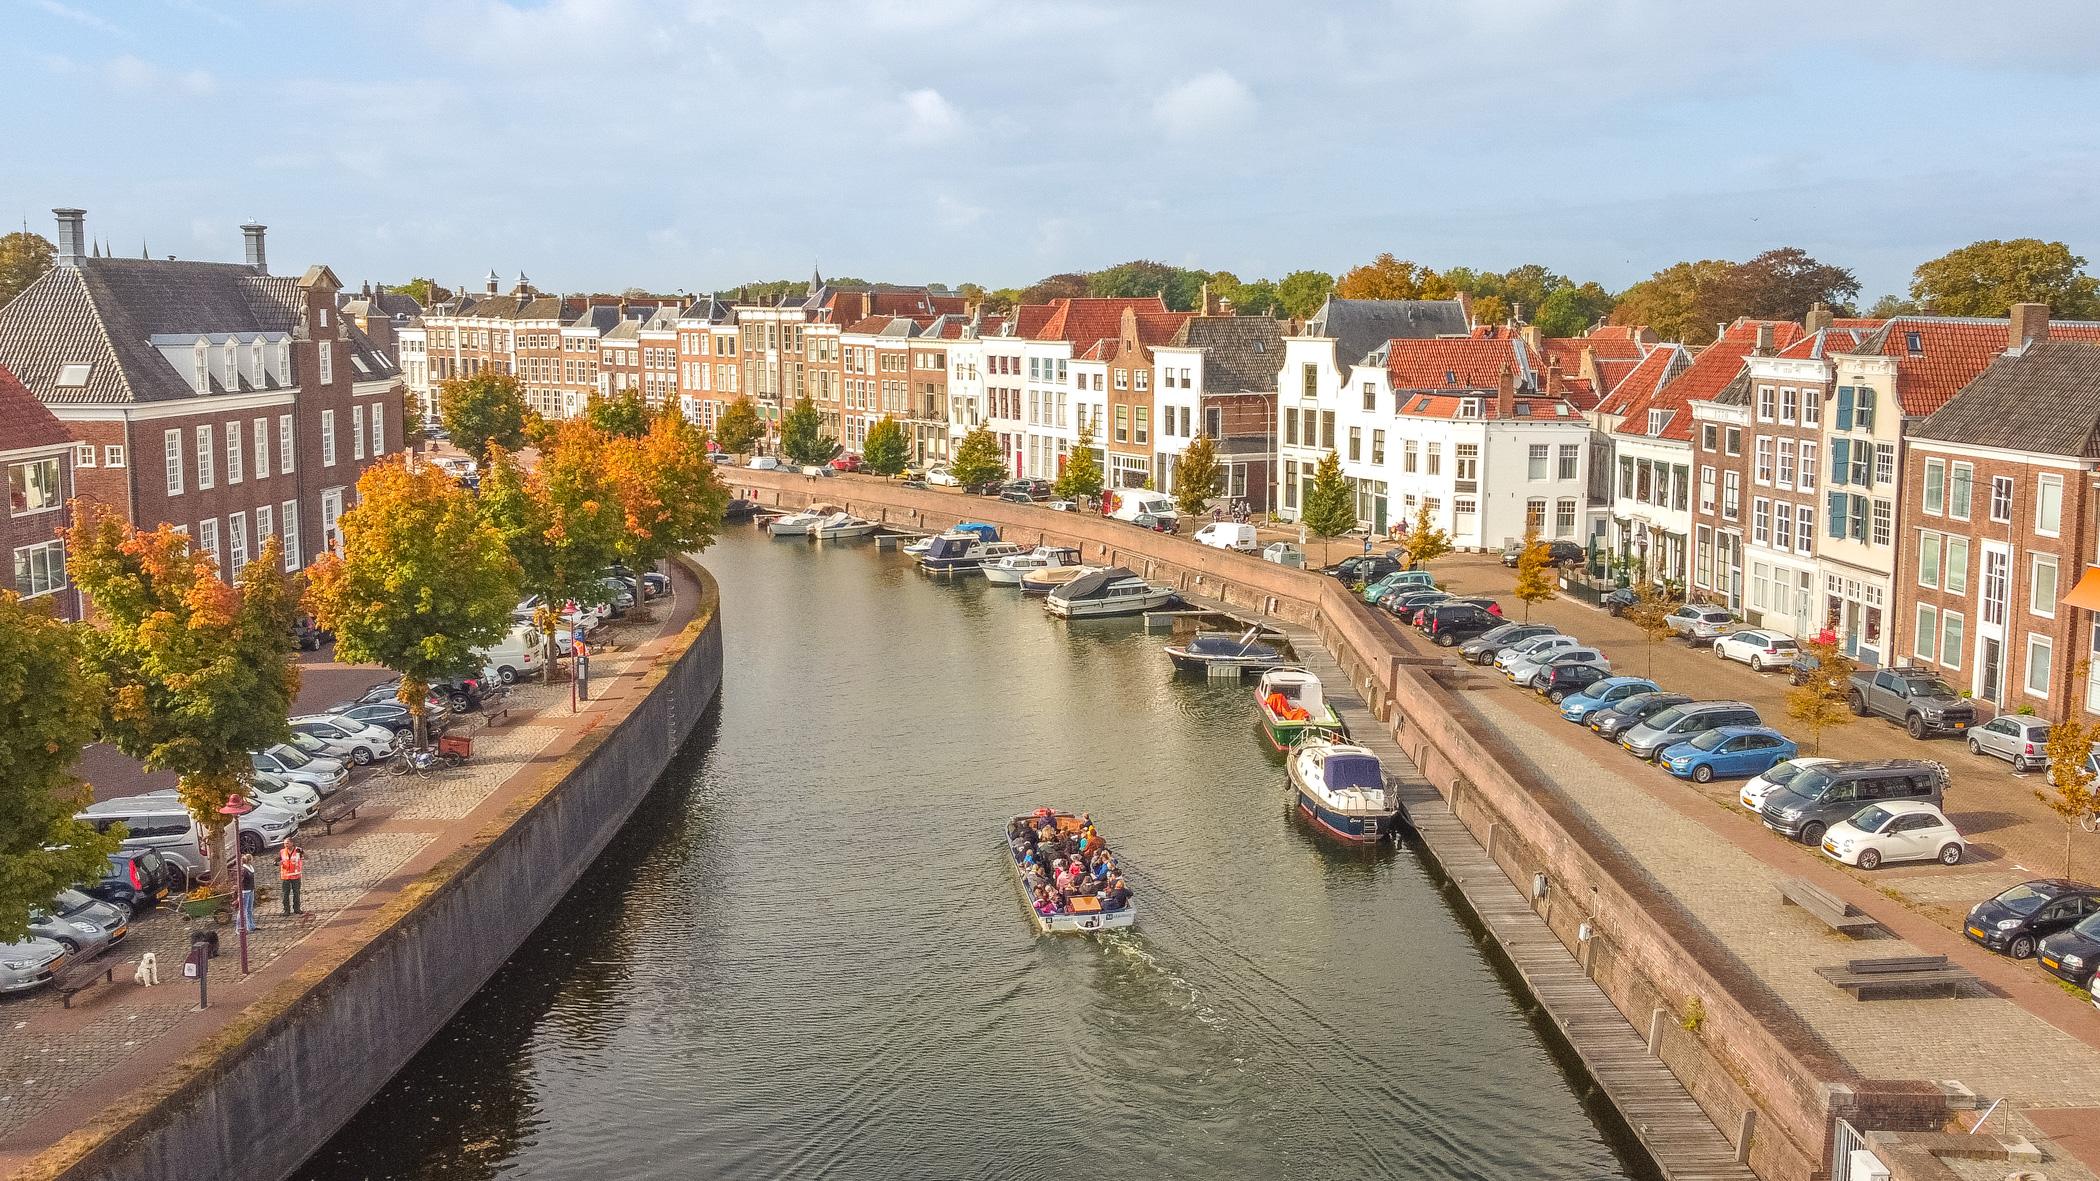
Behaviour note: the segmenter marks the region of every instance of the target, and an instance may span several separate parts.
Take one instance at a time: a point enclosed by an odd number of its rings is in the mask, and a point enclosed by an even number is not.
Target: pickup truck
[[[1960,697],[1945,681],[1920,668],[1872,668],[1853,673],[1847,699],[1853,713],[1858,716],[1877,715],[1902,725],[1914,740],[1934,735],[1965,732],[1975,723],[1974,705]]]

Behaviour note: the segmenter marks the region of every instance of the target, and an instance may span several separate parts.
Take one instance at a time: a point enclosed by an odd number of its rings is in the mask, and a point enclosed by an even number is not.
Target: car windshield
[[[1683,707],[1671,707],[1663,710],[1647,720],[1646,724],[1653,729],[1666,730],[1683,720],[1686,715]]]
[[[318,754],[326,751],[326,746],[321,740],[309,734],[295,731],[290,736],[292,744],[308,754]]]
[[[2100,940],[2100,912],[2096,912],[2079,922],[2073,929],[2076,933],[2089,939]]]
[[[2055,894],[2046,894],[2036,890],[2029,884],[2020,884],[2005,891],[1992,900],[2015,914],[2023,916],[2029,915],[2054,898]]]
[[[1712,751],[1718,749],[1725,741],[1735,736],[1725,730],[1717,729],[1704,732],[1691,739],[1688,744],[1696,749],[1703,751]]]
[[[1849,819],[1849,823],[1854,827],[1866,833],[1879,833],[1894,815],[1880,805],[1872,805],[1862,809]]]
[[[90,908],[95,904],[95,900],[83,892],[73,889],[60,890],[54,899],[52,905],[60,916],[69,918]]]
[[[1769,785],[1775,787],[1786,786],[1795,780],[1807,767],[1797,761],[1788,760],[1773,767],[1764,774],[1763,779]]]
[[[1919,697],[1952,699],[1956,696],[1955,692],[1945,681],[1935,678],[1915,678],[1907,682],[1912,696]]]
[[[1809,768],[1797,774],[1787,786],[1791,792],[1810,802],[1820,800],[1830,788],[1834,778],[1827,772],[1819,768]]]
[[[297,768],[306,766],[314,760],[291,746],[281,745],[271,749],[269,753],[287,766]]]

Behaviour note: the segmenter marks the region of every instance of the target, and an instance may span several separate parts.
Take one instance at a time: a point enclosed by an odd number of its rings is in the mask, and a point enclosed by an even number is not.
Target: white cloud
[[[1249,88],[1224,70],[1212,70],[1189,79],[1173,87],[1154,102],[1152,112],[1155,123],[1168,134],[1179,137],[1201,135],[1228,127],[1252,114],[1257,104]]]
[[[61,3],[56,0],[36,0],[37,6],[48,13],[107,34],[122,36],[124,29],[92,12]]]
[[[911,91],[902,96],[908,138],[916,142],[929,143],[949,139],[963,127],[963,118],[960,112],[936,90],[927,88]]]
[[[128,54],[111,59],[105,66],[106,76],[119,87],[132,90],[175,91],[192,96],[202,96],[214,93],[218,84],[212,74],[203,70],[173,71]]]

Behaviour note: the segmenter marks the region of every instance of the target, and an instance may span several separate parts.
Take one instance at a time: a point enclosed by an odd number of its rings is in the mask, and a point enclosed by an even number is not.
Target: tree
[[[413,471],[397,458],[367,468],[357,485],[357,503],[340,518],[345,552],[325,555],[310,569],[306,603],[320,625],[336,635],[336,658],[347,663],[378,663],[403,676],[398,699],[411,710],[417,744],[423,742],[421,707],[431,681],[456,674],[509,633],[522,573],[497,531],[480,516],[474,495],[443,473],[427,465]]]
[[[1802,642],[1802,651],[1816,660],[1816,667],[1801,684],[1790,689],[1787,694],[1787,715],[1810,735],[1814,752],[1820,756],[1820,736],[1828,727],[1849,723],[1854,717],[1847,705],[1851,678],[1855,666],[1832,631],[1826,629],[1814,638]]]
[[[985,303],[987,310],[1004,312],[1012,309],[1023,301],[1024,289],[1008,287],[992,290],[986,294]]]
[[[863,463],[867,470],[886,477],[894,476],[903,471],[909,459],[909,441],[902,425],[891,416],[886,415],[869,429],[862,447]]]
[[[297,603],[275,537],[238,574],[238,590],[219,578],[215,561],[165,524],[152,533],[141,532],[108,509],[85,500],[67,539],[72,578],[91,600],[100,625],[86,635],[89,666],[110,686],[100,734],[151,770],[173,771],[182,800],[199,823],[215,831],[224,821],[218,810],[236,793],[250,770],[249,753],[288,739],[289,709],[300,679],[292,633]]]
[[[1657,645],[1672,633],[1667,615],[1678,605],[1654,583],[1644,579],[1637,584],[1634,591],[1634,600],[1622,613],[1625,618],[1640,630],[1647,641],[1647,670],[1652,676],[1654,650]]]
[[[640,391],[630,387],[606,396],[591,395],[586,401],[585,418],[604,435],[638,438],[648,431],[653,417]]]
[[[1276,294],[1280,310],[1288,317],[1301,319],[1311,317],[1334,291],[1335,283],[1333,276],[1316,270],[1301,270],[1285,276],[1276,286]]]
[[[1054,490],[1059,498],[1074,501],[1086,501],[1098,499],[1103,491],[1104,477],[1101,465],[1095,450],[1095,438],[1090,420],[1081,425],[1076,445],[1067,458],[1055,482]]]
[[[1555,598],[1557,592],[1557,581],[1551,555],[1551,544],[1540,537],[1537,526],[1529,526],[1526,531],[1523,549],[1518,558],[1514,591],[1515,596],[1525,604],[1524,618],[1527,622],[1530,606]]]
[[[1847,310],[1860,285],[1851,270],[1819,262],[1800,248],[1784,247],[1767,251],[1732,268],[1699,288],[1692,304],[1702,324],[1725,324],[1744,317],[1766,320],[1800,320],[1816,303]]]
[[[1090,293],[1089,277],[1082,273],[1068,272],[1048,276],[1019,292],[1016,302],[1032,304],[1046,303],[1059,298],[1081,298]]]
[[[2095,741],[2100,741],[2100,721],[2085,723],[2077,710],[2067,710],[2065,719],[2051,724],[2045,749],[2049,792],[2037,792],[2037,797],[2065,822],[2065,846],[2064,877],[2072,876],[2074,830],[2082,827],[2090,831],[2100,813],[2100,787],[2092,770],[2091,755]],[[2072,684],[2090,675],[2090,662],[2080,661]]]
[[[1334,285],[1334,295],[1346,299],[1415,299],[1448,297],[1453,289],[1432,269],[1410,261],[1398,259],[1389,252],[1379,254],[1373,261],[1346,271]]]
[[[50,269],[55,259],[55,250],[51,242],[38,234],[24,230],[0,236],[0,306],[4,306]]]
[[[1419,508],[1402,544],[1411,568],[1421,568],[1430,561],[1450,553],[1454,547],[1452,537],[1434,523],[1426,501]]]
[[[702,551],[714,542],[728,501],[728,492],[705,453],[706,434],[684,418],[674,403],[654,418],[647,433],[639,438],[617,438],[611,441],[609,467],[624,522],[614,545],[619,559],[635,572],[635,603],[643,603],[640,573],[676,553]]]
[[[1470,312],[1473,320],[1476,324],[1490,325],[1499,325],[1509,322],[1513,310],[1508,302],[1500,295],[1490,295],[1471,300]]]
[[[1156,296],[1167,290],[1174,278],[1175,268],[1160,262],[1148,260],[1135,260],[1093,272],[1085,276],[1088,295],[1103,298]]]
[[[399,421],[401,425],[402,440],[406,448],[412,450],[426,439],[424,406],[417,396],[404,385],[397,388],[399,403]]]
[[[2024,238],[1978,241],[1920,265],[1914,270],[1910,298],[1931,314],[1959,316],[2005,316],[2013,304],[2025,302],[2045,303],[2060,318],[2082,319],[2100,317],[2100,281],[2082,271],[2087,259],[2072,253],[2065,243]]]
[[[452,292],[426,277],[418,277],[401,284],[387,286],[382,289],[388,293],[412,296],[426,308],[436,303],[442,302],[451,298]]]
[[[1922,310],[1913,300],[1894,294],[1885,294],[1877,299],[1865,313],[1868,317],[1878,319],[1887,319],[1899,316],[1919,314]]]
[[[1009,472],[1005,457],[995,436],[988,426],[980,425],[969,432],[957,444],[949,465],[949,472],[961,485],[968,486],[989,484],[1005,479]]]
[[[979,284],[968,282],[963,282],[956,287],[956,294],[970,304],[975,304],[984,302],[989,294],[986,288]]]
[[[1209,435],[1199,433],[1175,460],[1173,470],[1176,502],[1183,515],[1193,518],[1203,512],[1217,489],[1222,475],[1214,441]]]
[[[98,878],[119,838],[72,819],[89,801],[89,793],[70,771],[84,744],[93,738],[103,707],[102,687],[90,666],[85,627],[60,623],[42,605],[25,603],[14,591],[0,591],[0,714],[9,720],[0,730],[0,867],[0,945],[23,938],[29,908],[44,906],[58,890]]]
[[[1611,313],[1614,306],[1613,298],[1599,285],[1593,282],[1579,286],[1565,285],[1548,294],[1539,305],[1531,320],[1546,337],[1573,337],[1582,335],[1594,324]]]
[[[484,456],[492,443],[514,451],[526,441],[527,409],[515,376],[488,370],[469,376],[446,379],[439,388],[440,421],[455,445],[477,460]]]
[[[1696,305],[1702,288],[1725,277],[1736,265],[1724,259],[1677,263],[1630,287],[1620,295],[1609,319],[1616,325],[1647,325],[1663,338],[1690,344],[1710,343],[1714,338],[1714,323],[1701,320],[1703,313]]]
[[[1355,491],[1342,474],[1337,451],[1330,451],[1316,464],[1312,484],[1303,499],[1300,519],[1312,533],[1323,538],[1331,538],[1351,531],[1358,526]]]
[[[805,465],[822,463],[830,459],[838,450],[838,441],[822,432],[822,419],[811,400],[805,397],[798,400],[782,421],[781,446],[786,457],[796,464]]]
[[[763,426],[754,403],[749,396],[741,396],[729,404],[722,412],[716,423],[716,441],[731,454],[742,455],[749,454],[763,434]]]
[[[610,468],[610,452],[606,437],[581,417],[555,425],[542,451],[538,466],[529,471],[500,448],[492,449],[489,473],[477,501],[485,521],[496,531],[519,568],[521,589],[540,598],[542,613],[539,623],[548,647],[550,669],[557,651],[554,632],[563,603],[594,605],[606,602],[605,571],[617,557],[616,548],[625,525],[622,506]]]
[[[1230,271],[1219,271],[1211,274],[1209,278],[1211,293],[1214,297],[1229,304],[1232,312],[1240,315],[1273,317],[1278,309],[1277,285],[1266,278],[1243,282]]]

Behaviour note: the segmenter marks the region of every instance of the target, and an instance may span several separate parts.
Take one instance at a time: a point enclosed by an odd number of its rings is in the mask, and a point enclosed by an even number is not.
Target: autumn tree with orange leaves
[[[619,495],[624,525],[615,544],[619,560],[633,572],[635,603],[643,603],[640,572],[677,553],[701,551],[713,543],[729,494],[706,455],[707,432],[688,422],[673,404],[654,417],[645,436],[612,440],[608,450],[611,474]]]
[[[274,537],[228,586],[212,557],[193,549],[189,538],[166,526],[143,533],[105,507],[82,501],[67,540],[72,579],[92,602],[97,625],[85,634],[89,661],[108,686],[101,736],[151,769],[175,772],[182,801],[202,825],[215,830],[225,821],[218,811],[241,787],[250,766],[249,753],[288,739],[288,714],[300,680],[293,636],[297,598]]]

